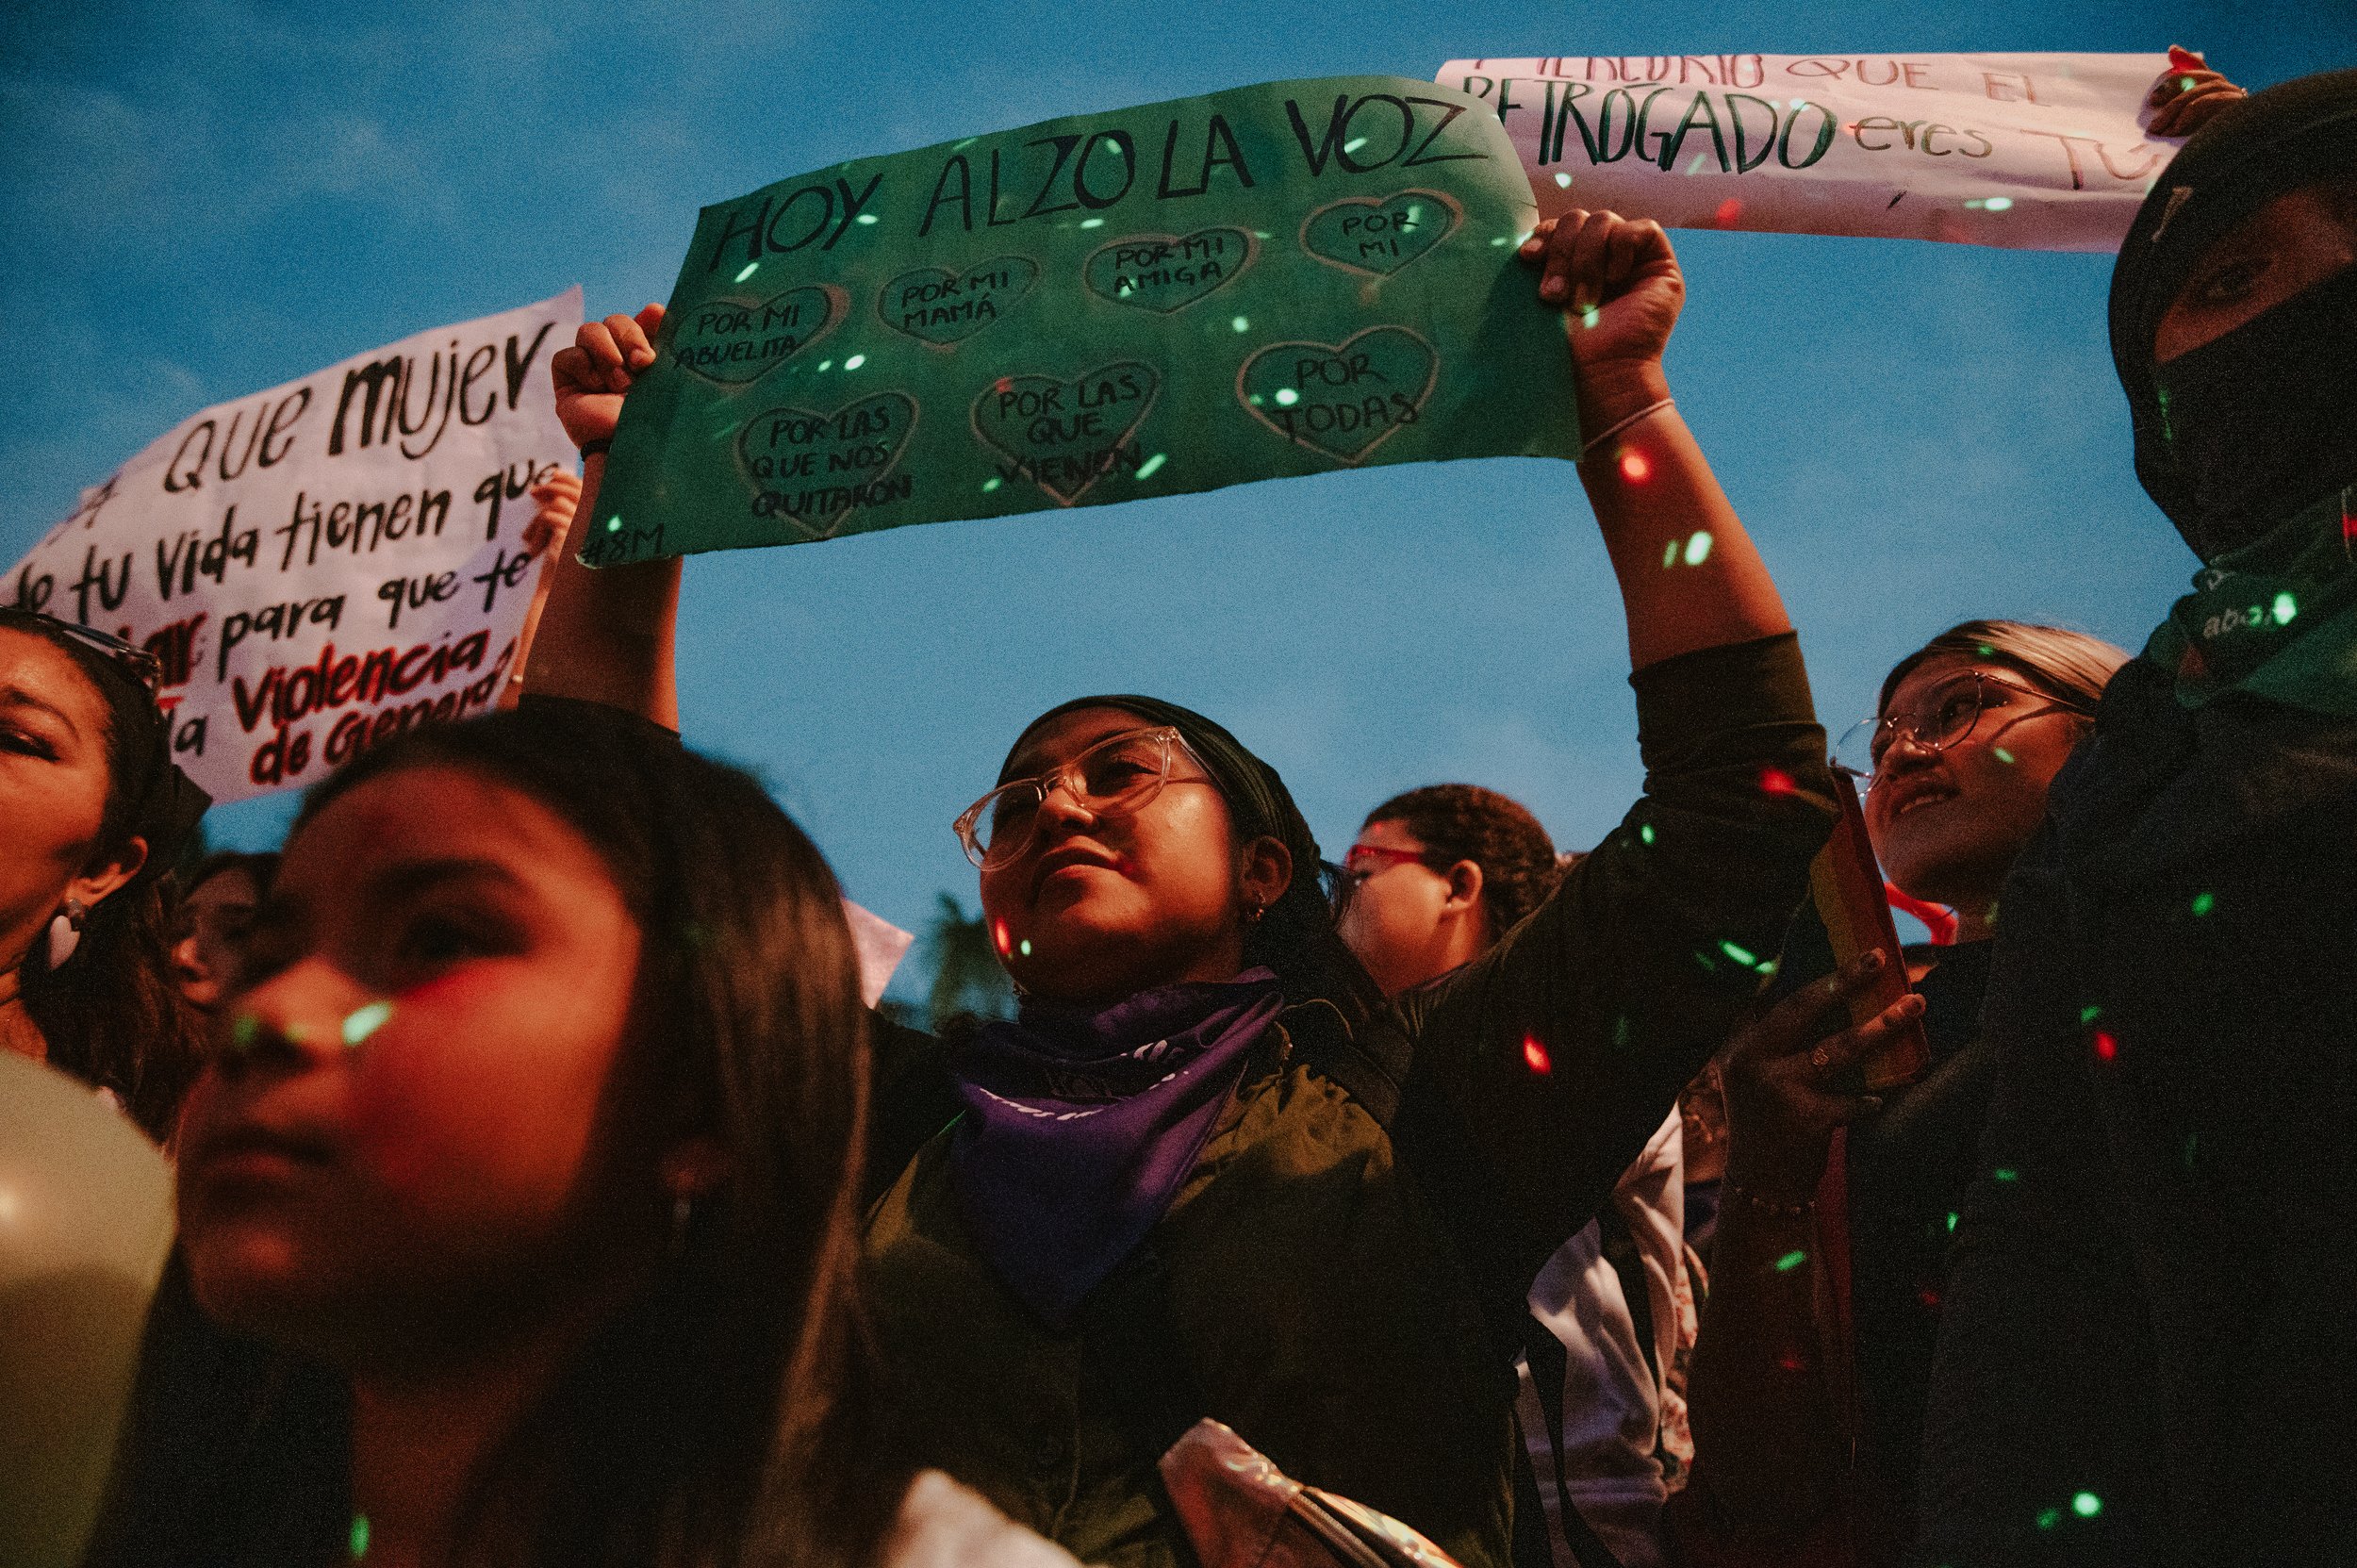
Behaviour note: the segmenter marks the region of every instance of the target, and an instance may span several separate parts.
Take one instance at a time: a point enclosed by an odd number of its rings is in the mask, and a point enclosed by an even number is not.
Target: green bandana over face
[[[2150,640],[2142,657],[2176,675],[2176,695],[2183,705],[2195,709],[2226,690],[2238,690],[2307,711],[2357,718],[2357,486],[2351,486],[2290,518],[2258,539],[2214,560],[2193,578],[2195,592],[2180,600]]]

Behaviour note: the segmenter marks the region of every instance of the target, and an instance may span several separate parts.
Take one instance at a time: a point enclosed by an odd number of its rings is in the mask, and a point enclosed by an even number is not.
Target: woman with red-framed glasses
[[[1533,1271],[1592,1213],[1756,988],[1831,820],[1823,747],[1785,611],[1764,567],[1668,398],[1659,357],[1683,300],[1683,276],[1657,225],[1574,212],[1530,238],[1541,303],[1566,309],[1586,454],[1581,469],[1626,607],[1649,788],[1624,826],[1506,942],[1435,988],[1388,1003],[1336,934],[1314,839],[1275,769],[1203,715],[1133,694],[1085,698],[1052,708],[1016,736],[995,784],[956,819],[998,953],[1026,998],[1019,1018],[939,1041],[883,1025],[865,1271],[869,1310],[913,1444],[1012,1515],[1086,1559],[1175,1565],[1189,1550],[1155,1472],[1156,1456],[1197,1417],[1218,1416],[1297,1477],[1394,1513],[1475,1568],[1509,1559],[1510,1357]],[[563,562],[539,632],[535,689],[678,722],[669,650],[679,564],[669,561],[591,572]],[[624,391],[655,363],[661,308],[591,323],[554,363],[560,413],[587,452],[585,512],[590,512]]]

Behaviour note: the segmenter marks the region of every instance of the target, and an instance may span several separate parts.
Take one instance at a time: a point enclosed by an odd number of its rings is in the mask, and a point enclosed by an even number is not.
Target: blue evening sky
[[[0,310],[18,337],[0,407],[0,562],[12,560],[91,484],[186,414],[408,334],[585,286],[593,313],[666,296],[700,206],[809,168],[1051,117],[1294,76],[1380,71],[1428,78],[1447,58],[1547,54],[2200,49],[2248,87],[2357,61],[2357,8],[2342,0],[1696,3],[1145,3],[481,4],[322,5],[10,5],[0,18]],[[1529,802],[1566,848],[1601,837],[1640,787],[1621,611],[1591,516],[1568,464],[1504,458],[1396,468],[692,561],[681,632],[685,730],[692,742],[756,768],[830,856],[852,897],[916,930],[945,887],[972,901],[973,878],[948,828],[1031,715],[1084,691],[1162,693],[1220,718],[1281,769],[1331,852],[1389,793],[1452,778],[1494,785]],[[2102,331],[2108,257],[1875,240],[1678,233],[1691,296],[1669,362],[1680,405],[1775,571],[1801,629],[1829,729],[1865,710],[1887,666],[1953,619],[1988,614],[2056,620],[2137,646],[2194,563],[2131,476],[2125,413]],[[272,842],[292,803],[282,797],[215,812],[217,841]]]

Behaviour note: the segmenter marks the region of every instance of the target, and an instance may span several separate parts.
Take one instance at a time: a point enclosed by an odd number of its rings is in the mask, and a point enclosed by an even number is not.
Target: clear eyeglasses
[[[984,795],[957,818],[953,827],[971,863],[984,869],[1019,857],[1036,833],[1039,813],[1050,791],[1063,786],[1080,809],[1097,818],[1128,817],[1146,807],[1170,782],[1174,760],[1183,757],[1200,770],[1204,767],[1175,727],[1155,727],[1111,735],[1040,776],[1004,784]],[[1199,777],[1182,777],[1178,782],[1211,782],[1206,768]]]
[[[2044,691],[1980,670],[1955,678],[1934,689],[1926,705],[1918,711],[1862,719],[1844,733],[1835,750],[1835,762],[1864,778],[1870,789],[1880,779],[1884,759],[1890,746],[1903,734],[1920,749],[1938,753],[1966,741],[1978,731],[1985,712],[2014,709],[2022,698],[2039,705],[2010,714],[1991,736],[2017,721],[2058,709],[2088,718],[2086,709]]]

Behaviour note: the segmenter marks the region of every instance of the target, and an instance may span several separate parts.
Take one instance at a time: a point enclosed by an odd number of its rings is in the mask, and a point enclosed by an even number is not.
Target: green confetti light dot
[[[2013,1182],[2019,1180],[2019,1173],[2012,1168],[1999,1167],[1992,1171],[1993,1179],[2001,1182]]]
[[[2071,1503],[2073,1512],[2083,1518],[2092,1518],[2101,1513],[2102,1506],[2101,1498],[2093,1493],[2083,1491],[2073,1496]]]
[[[1699,567],[1708,560],[1714,543],[1712,535],[1706,531],[1697,531],[1687,541],[1684,553],[1685,563],[1689,567]]]
[[[1597,324],[1600,318],[1600,309],[1596,306],[1591,305],[1582,313],[1582,323],[1584,327],[1592,328]]]
[[[1754,954],[1747,949],[1730,941],[1722,940],[1718,945],[1720,950],[1732,960],[1748,967],[1756,967],[1757,961]]]
[[[1158,453],[1153,454],[1138,467],[1134,476],[1140,480],[1149,479],[1166,461],[1167,454]]]
[[[352,1521],[349,1537],[349,1551],[351,1559],[356,1561],[364,1558],[368,1550],[370,1536],[369,1521],[365,1515],[355,1514]]]
[[[1992,754],[2002,763],[2007,765],[2014,765],[2017,760],[2013,753],[2002,747],[1992,748]]]
[[[1957,1212],[1950,1212],[1946,1217],[1946,1229],[1951,1234],[1956,1230],[1960,1216]]]
[[[1558,172],[1554,176],[1555,183],[1560,188],[1568,189],[1573,182],[1571,174],[1567,172]]]
[[[260,1037],[261,1026],[259,1018],[250,1012],[240,1012],[233,1018],[231,1026],[231,1040],[233,1047],[239,1050],[251,1049]]]
[[[844,370],[852,371],[859,369],[865,361],[865,356],[862,355],[854,355],[844,360]]]
[[[2054,1508],[2049,1508],[2039,1511],[2036,1518],[2036,1527],[2041,1530],[2052,1530],[2061,1518],[2061,1510]]]
[[[2090,1004],[2081,1009],[2080,1021],[2083,1026],[2093,1023],[2102,1015],[2101,1006]]]
[[[2008,211],[2013,205],[2013,199],[2003,196],[1989,197],[1983,205],[1986,210],[1994,211]]]
[[[1354,154],[1365,146],[1368,139],[1361,137],[1353,139],[1345,143],[1343,150],[1346,153]]]
[[[995,475],[983,482],[981,488],[984,493],[990,493],[1000,487],[1002,482],[1000,478]]]
[[[1103,226],[1105,221],[1100,218],[1091,218],[1080,222],[1079,227],[1084,230],[1096,229]]]
[[[1018,951],[1021,956],[1028,957],[1031,955],[1032,946],[1029,939],[1023,939],[1018,946]]]
[[[2295,595],[2287,591],[2276,594],[2272,606],[2272,617],[2277,624],[2287,624],[2298,613],[2298,602]]]
[[[1239,334],[1248,331],[1250,323],[1248,318],[1239,315],[1231,319],[1230,324],[1233,331]]]
[[[1493,247],[1500,247],[1505,246],[1512,242],[1508,237],[1501,236],[1492,239],[1489,243]]]
[[[832,368],[833,361],[830,358],[821,361],[816,368],[819,372],[827,371]]]
[[[2194,898],[2191,903],[2191,912],[2196,917],[2207,916],[2215,908],[2216,899],[2213,893],[2204,891]]]
[[[863,225],[874,225],[880,221],[875,214],[864,214],[858,216],[855,222]]]
[[[1977,655],[1984,658],[1991,658],[1995,656],[1995,651],[1991,645],[1984,643],[1977,645]]]
[[[1293,388],[1279,388],[1275,394],[1275,400],[1281,406],[1290,406],[1298,401],[1299,393]]]
[[[393,1010],[390,1001],[381,999],[357,1009],[344,1018],[340,1027],[341,1036],[346,1047],[357,1047],[390,1019]]]
[[[1656,833],[1652,824],[1640,824],[1640,841],[1644,844],[1650,846],[1656,841]]]
[[[1666,544],[1662,565],[1665,569],[1675,566],[1679,551],[1679,542],[1673,538]]]
[[[606,525],[608,532],[619,532],[621,525],[621,520],[618,515],[610,518]]]
[[[1776,1260],[1773,1266],[1777,1272],[1789,1272],[1801,1266],[1806,1260],[1806,1252],[1801,1249],[1795,1249],[1787,1253]]]

